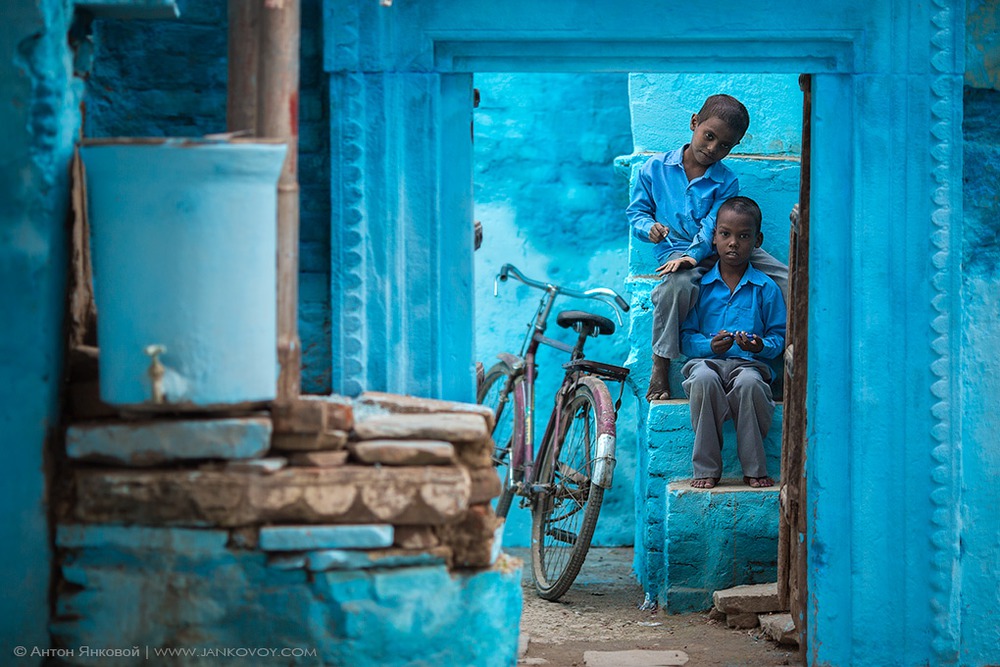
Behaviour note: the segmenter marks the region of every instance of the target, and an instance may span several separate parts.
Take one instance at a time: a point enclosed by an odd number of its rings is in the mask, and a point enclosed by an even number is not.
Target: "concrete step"
[[[675,399],[667,401],[657,401],[650,403],[644,427],[640,434],[640,442],[644,443],[648,454],[648,475],[666,478],[670,482],[690,479],[692,472],[691,460],[694,438],[694,433],[690,419],[690,407],[687,399]],[[780,473],[781,439],[783,405],[779,403],[776,407],[770,431],[764,441],[764,446],[769,474],[776,479]],[[723,431],[723,477],[742,479],[742,472],[736,449],[736,436],[733,424],[731,420],[725,423]]]
[[[745,486],[740,480],[723,479],[718,486],[710,490],[692,488],[688,482],[670,483],[666,494],[665,525],[666,539],[663,558],[664,572],[660,601],[669,613],[681,613],[708,609],[712,604],[712,592],[739,585],[773,582],[777,575],[779,494],[777,486],[762,489]]]

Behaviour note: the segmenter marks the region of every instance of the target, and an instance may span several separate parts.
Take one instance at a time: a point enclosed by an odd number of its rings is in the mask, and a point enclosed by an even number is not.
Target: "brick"
[[[450,549],[439,547],[430,551],[423,551],[399,549],[384,549],[376,551],[327,550],[310,552],[307,556],[307,568],[313,572],[333,570],[424,566],[446,564],[451,557]]]
[[[777,583],[772,583],[762,584],[742,585],[723,590],[718,590],[713,593],[713,602],[715,607],[729,615],[745,613],[758,613],[783,611],[778,601]]]
[[[313,526],[287,526],[265,527],[260,530],[259,545],[263,551],[298,551],[320,549],[366,549],[392,546],[393,540],[393,529],[392,525],[376,524],[363,525]]]
[[[302,396],[285,404],[273,406],[272,411],[276,433],[294,433],[298,434],[319,433],[332,430],[349,431],[353,425],[353,408],[345,399],[329,396]]]
[[[430,526],[396,526],[394,533],[394,546],[406,549],[429,549],[441,545],[441,540]]]
[[[437,532],[443,544],[453,549],[453,566],[463,568],[486,568],[491,566],[498,557],[503,521],[496,516],[489,504],[472,506],[458,522],[437,527]]]
[[[477,414],[434,413],[430,414],[399,414],[369,417],[355,421],[354,432],[357,440],[390,439],[423,439],[442,440],[454,443],[470,443],[482,441],[490,436],[485,418]]]
[[[450,442],[435,440],[369,440],[360,442],[352,442],[347,446],[354,459],[367,464],[398,465],[446,465],[455,461],[455,448]]]
[[[169,420],[165,419],[136,422],[117,422],[102,424],[76,424],[68,428],[66,439],[67,454],[72,459],[132,466],[151,466],[173,461],[205,459],[243,459],[259,457],[265,454],[270,445],[271,435],[271,420],[265,417],[191,420]]]
[[[374,405],[393,413],[469,413],[481,415],[487,422],[487,428],[492,431],[494,424],[494,417],[493,412],[490,408],[477,404],[416,397],[378,392],[364,392],[355,401],[361,406]]]
[[[69,549],[94,548],[103,550],[121,548],[137,551],[152,550],[169,550],[182,554],[211,554],[223,552],[229,539],[228,531],[109,525],[87,525],[62,523],[57,526],[55,543],[57,547]]]
[[[153,525],[232,527],[266,523],[390,523],[396,525],[438,525],[458,520],[467,509],[472,485],[467,471],[460,466],[384,467],[346,465],[338,467],[289,467],[269,475],[205,470],[145,470],[82,468],[74,471],[75,515],[81,522]]]
[[[487,468],[473,468],[469,470],[471,482],[471,488],[470,505],[475,505],[486,503],[499,496],[502,490],[501,482],[495,469],[492,466]]]
[[[255,459],[241,461],[230,461],[224,466],[223,470],[231,472],[246,472],[262,474],[271,474],[286,467],[288,463],[287,459],[280,457],[271,457],[267,458]]]
[[[332,430],[319,433],[275,433],[272,438],[271,445],[274,450],[296,452],[306,451],[310,452],[317,451],[336,451],[344,448],[348,440],[348,432],[337,430]]]
[[[327,467],[343,466],[347,463],[349,452],[346,450],[338,451],[296,452],[291,455],[289,460],[291,465],[296,466]]]

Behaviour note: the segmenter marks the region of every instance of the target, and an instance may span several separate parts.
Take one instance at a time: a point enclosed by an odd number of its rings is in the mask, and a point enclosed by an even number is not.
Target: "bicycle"
[[[611,288],[594,288],[582,292],[527,278],[514,266],[504,263],[494,281],[494,296],[498,296],[498,284],[511,277],[543,293],[518,355],[499,353],[499,361],[486,372],[477,392],[477,402],[495,409],[493,463],[502,473],[502,490],[495,513],[505,519],[515,495],[522,497],[522,506],[531,508],[532,521],[531,544],[532,576],[539,597],[555,601],[569,589],[579,572],[589,549],[605,490],[611,487],[615,463],[616,430],[615,423],[622,393],[614,403],[604,379],[623,383],[630,369],[585,359],[583,351],[587,337],[614,334],[616,324],[603,316],[576,310],[560,312],[555,319],[561,327],[573,329],[578,335],[574,346],[544,336],[548,319],[557,296],[599,300],[627,313],[629,304]],[[546,345],[570,354],[536,457],[533,434],[536,370],[535,357],[540,345]],[[620,326],[621,320],[617,310],[613,310]]]

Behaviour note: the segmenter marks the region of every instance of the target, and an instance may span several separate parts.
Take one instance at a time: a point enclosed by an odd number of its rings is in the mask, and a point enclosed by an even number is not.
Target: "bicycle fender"
[[[586,375],[578,381],[588,386],[595,399],[597,409],[598,435],[592,482],[601,488],[610,489],[613,481],[613,475],[616,463],[615,453],[616,449],[616,415],[614,404],[606,385],[598,379]]]
[[[510,367],[512,371],[518,371],[523,370],[524,364],[524,360],[520,357],[516,355],[504,352],[502,352],[497,354],[497,358],[504,362]]]

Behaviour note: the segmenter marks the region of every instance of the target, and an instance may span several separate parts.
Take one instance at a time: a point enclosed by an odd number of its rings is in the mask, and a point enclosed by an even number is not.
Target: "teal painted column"
[[[934,55],[929,70],[855,76],[815,75],[814,89],[811,219],[808,473],[810,636],[810,662],[819,665],[863,664],[875,655],[892,656],[892,665],[956,664],[959,648],[959,500],[961,398],[956,358],[961,325],[951,307],[958,293],[958,266],[953,250],[961,225],[961,70],[951,31],[956,16],[946,11],[927,17],[929,30],[911,36],[915,43],[925,35]],[[891,113],[896,121],[886,126],[865,121],[877,113]],[[909,139],[917,135],[934,138],[920,150]]]
[[[4,463],[0,477],[0,502],[5,518],[0,524],[0,589],[0,655],[9,663],[14,646],[48,647],[50,552],[47,523],[46,446],[58,421],[58,394],[61,383],[67,255],[66,241],[69,163],[80,120],[78,110],[80,88],[72,76],[72,58],[66,42],[73,4],[59,0],[15,0],[4,5],[4,19],[0,24],[0,132],[3,157],[0,166],[0,309],[4,320],[0,330],[0,450]]]
[[[470,401],[474,400],[473,321],[473,244],[471,158],[472,75],[353,71],[347,66],[329,74],[331,121],[331,263],[333,391],[350,395],[375,390]]]

